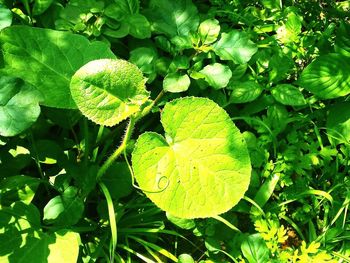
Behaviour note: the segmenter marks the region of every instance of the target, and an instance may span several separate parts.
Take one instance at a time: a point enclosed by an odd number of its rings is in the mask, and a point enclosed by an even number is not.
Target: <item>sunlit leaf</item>
[[[163,81],[163,89],[166,91],[174,93],[186,91],[189,88],[190,84],[190,79],[187,74],[181,75],[183,74],[177,73],[171,73],[167,74]]]
[[[89,62],[78,70],[72,78],[71,85],[71,90],[72,96],[80,111],[87,117],[96,123],[107,126],[112,126],[129,117],[140,110],[142,104],[148,100],[149,93],[145,88],[145,79],[139,69],[134,65],[124,60],[117,60],[103,59]]]
[[[306,102],[303,95],[300,90],[296,87],[290,84],[282,84],[275,86],[271,91],[272,96],[279,102],[285,105],[297,106],[301,106],[306,104]]]
[[[225,111],[209,99],[186,97],[167,103],[162,112],[161,121],[165,131],[165,136],[152,132],[146,132],[139,137],[132,155],[132,162],[135,176],[140,187],[144,190],[146,195],[159,207],[177,217],[184,218],[200,218],[213,216],[225,212],[234,206],[241,199],[249,184],[251,170],[249,156],[244,139]]]
[[[220,89],[226,87],[229,82],[230,78],[232,77],[232,73],[229,67],[225,65],[218,63],[213,63],[215,64],[210,64],[206,66],[201,70],[199,72],[204,78],[209,85],[215,89]]]

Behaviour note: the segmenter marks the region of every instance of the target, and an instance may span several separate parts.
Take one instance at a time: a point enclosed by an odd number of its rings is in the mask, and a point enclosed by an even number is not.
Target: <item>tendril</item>
[[[132,185],[133,187],[147,193],[160,193],[167,189],[170,183],[169,178],[166,176],[161,176],[157,181],[157,185],[159,189],[160,190],[155,190],[157,191],[143,189],[135,184],[135,178],[133,170],[130,164],[126,154],[126,150],[124,148],[123,154],[129,170],[131,175],[131,179]],[[166,183],[165,186],[161,188],[160,185],[162,179],[166,179]]]

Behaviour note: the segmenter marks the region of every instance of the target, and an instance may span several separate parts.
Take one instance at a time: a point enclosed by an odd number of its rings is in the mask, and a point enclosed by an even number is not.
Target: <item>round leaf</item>
[[[300,90],[292,85],[288,84],[280,84],[273,88],[271,92],[272,96],[279,102],[285,105],[297,106],[301,106],[306,104],[306,102],[303,95]]]
[[[198,32],[202,42],[202,44],[210,44],[214,42],[217,38],[219,34],[220,30],[220,28],[219,21],[215,19],[208,19],[204,21],[199,25]]]
[[[133,37],[141,39],[150,38],[151,34],[151,28],[150,24],[145,16],[138,14],[134,14],[128,18],[128,22],[130,27],[130,31],[129,32]]]
[[[337,54],[327,54],[319,57],[304,69],[299,80],[300,86],[313,93],[319,97],[325,99],[330,99],[345,96],[350,93],[350,59],[345,56]]]
[[[183,75],[182,75],[178,73],[169,73],[165,78],[163,82],[163,89],[166,91],[174,93],[186,91],[189,88],[190,84],[190,80],[187,74]]]
[[[0,30],[11,25],[12,23],[12,14],[11,10],[10,10],[1,4],[1,1],[0,4]]]
[[[100,125],[111,126],[115,125],[139,111],[142,104],[148,100],[149,93],[145,88],[145,79],[139,69],[134,65],[126,61],[118,59],[102,59],[89,62],[78,70],[72,78],[70,86],[73,99],[82,113],[88,118]]]
[[[4,76],[0,78],[0,136],[14,136],[29,128],[37,119],[40,113],[39,101],[43,99],[40,92],[30,85],[25,83],[19,79]]]
[[[141,189],[145,190],[145,194],[159,207],[174,216],[182,218],[202,218],[209,217],[226,212],[234,206],[243,196],[249,185],[251,169],[249,156],[245,141],[227,113],[214,102],[206,98],[186,97],[167,103],[162,112],[161,119],[165,132],[165,137],[153,132],[146,132],[139,137],[132,155],[132,160],[135,177]]]
[[[232,77],[232,73],[229,67],[225,65],[223,65],[219,63],[215,63],[206,66],[200,71],[199,71],[203,76],[210,86],[211,86],[215,89],[218,89],[226,87],[229,82],[230,78]]]

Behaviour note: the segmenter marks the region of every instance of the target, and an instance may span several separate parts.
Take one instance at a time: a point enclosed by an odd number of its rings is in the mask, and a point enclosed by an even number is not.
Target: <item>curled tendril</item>
[[[136,185],[135,183],[135,179],[133,170],[126,155],[126,150],[124,150],[123,153],[124,157],[131,175],[132,186],[135,188],[147,193],[160,193],[167,189],[170,183],[169,178],[166,176],[162,176],[158,179],[157,184],[159,190],[155,190],[157,191],[143,189]],[[166,184],[165,186],[161,188],[160,185],[162,179],[166,179]]]

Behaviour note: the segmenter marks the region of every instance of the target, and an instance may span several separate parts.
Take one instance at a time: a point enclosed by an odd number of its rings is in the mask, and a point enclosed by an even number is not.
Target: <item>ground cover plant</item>
[[[242,262],[350,262],[350,219],[348,211],[350,202],[350,40],[350,1],[261,0],[257,1],[220,0],[144,0],[0,0],[0,262],[177,262],[181,263]]]

